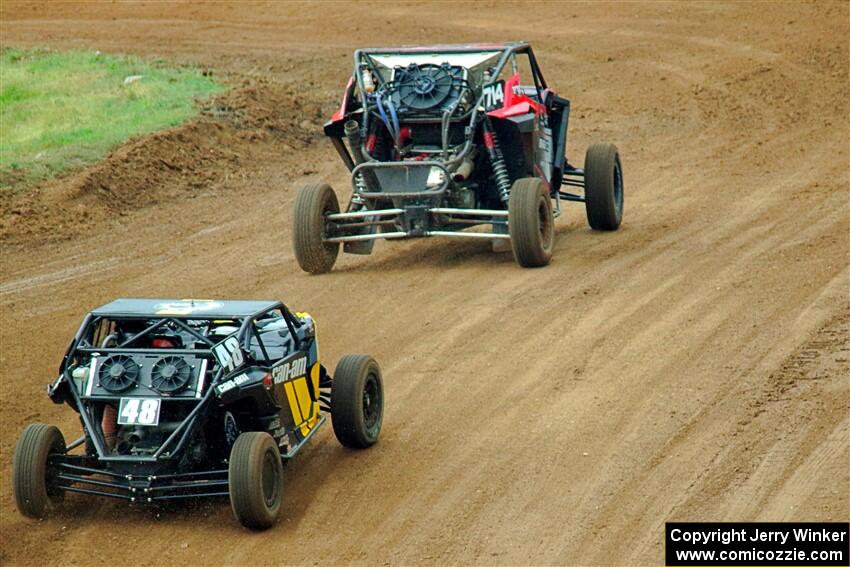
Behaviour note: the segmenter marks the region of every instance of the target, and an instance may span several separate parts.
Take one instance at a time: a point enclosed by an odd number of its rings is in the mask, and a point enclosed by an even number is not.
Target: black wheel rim
[[[57,441],[52,446],[48,454],[45,469],[45,485],[46,491],[49,497],[54,500],[60,499],[64,493],[63,489],[59,485],[59,471],[56,466],[52,457],[59,457],[67,452],[63,443]]]
[[[375,434],[381,420],[382,402],[381,398],[382,394],[377,378],[374,374],[370,374],[367,378],[363,390],[363,412],[364,424],[371,437]]]
[[[550,210],[548,206],[548,196],[543,195],[540,199],[538,207],[538,226],[541,244],[544,250],[548,249],[552,240],[553,234],[553,228],[551,220]]]
[[[54,500],[62,496],[63,492],[62,488],[59,485],[58,471],[51,461],[49,456],[46,466],[45,483],[46,492],[49,497]]]
[[[322,211],[323,228],[322,235],[322,239],[327,238],[333,236],[334,229],[334,225],[333,221],[329,220],[327,217],[335,212],[330,200],[329,199],[325,201]]]
[[[278,497],[279,487],[278,468],[275,459],[280,458],[273,454],[273,451],[266,451],[263,463],[262,482],[263,496],[265,503],[268,508],[274,507]]]
[[[614,204],[618,218],[622,216],[623,206],[623,187],[622,172],[619,158],[616,158],[614,168],[614,180],[613,188]]]
[[[223,426],[225,438],[228,447],[232,447],[240,433],[236,420],[231,412],[226,412],[224,418],[224,426]]]
[[[322,234],[321,236],[323,241],[327,238],[338,236],[338,230],[335,222],[327,218],[330,214],[335,214],[339,212],[338,207],[334,207],[332,200],[329,198],[325,200],[322,211]],[[340,244],[334,243],[323,242],[325,246],[329,251],[333,251]]]

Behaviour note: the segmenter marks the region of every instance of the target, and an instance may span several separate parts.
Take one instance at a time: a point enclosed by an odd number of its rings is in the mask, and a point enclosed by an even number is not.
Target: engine
[[[82,398],[88,401],[101,412],[96,419],[101,425],[108,448],[121,454],[149,455],[154,453],[165,440],[179,425],[200,397],[207,379],[208,360],[187,354],[172,355],[165,348],[162,354],[134,353],[94,354],[87,364],[76,367],[71,373]],[[199,457],[192,451],[192,458]]]

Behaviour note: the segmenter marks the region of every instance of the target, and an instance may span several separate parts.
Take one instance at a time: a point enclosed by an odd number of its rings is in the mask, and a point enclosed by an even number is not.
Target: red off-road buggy
[[[375,240],[435,236],[477,238],[509,242],[518,264],[528,267],[544,266],[550,262],[554,243],[554,219],[561,214],[561,200],[584,202],[590,227],[599,230],[617,230],[623,213],[623,175],[617,148],[609,143],[593,144],[587,151],[584,169],[571,166],[565,155],[570,103],[548,88],[529,43],[515,43],[357,50],[354,55],[354,68],[339,109],[323,128],[351,173],[352,197],[342,213],[335,192],[326,184],[310,184],[300,191],[295,202],[293,223],[295,256],[303,270],[313,273],[328,272],[334,264],[341,244],[347,253],[370,254]],[[583,188],[583,195],[564,191],[563,186]],[[488,231],[464,230],[477,225],[490,226]],[[523,84],[520,73],[531,79]]]

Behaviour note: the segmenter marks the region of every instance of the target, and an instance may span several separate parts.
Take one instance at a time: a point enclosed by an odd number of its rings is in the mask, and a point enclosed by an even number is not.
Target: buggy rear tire
[[[371,356],[359,354],[350,354],[344,356],[337,365],[332,384],[330,408],[334,432],[339,442],[345,447],[362,449],[369,447],[377,442],[381,429],[383,414],[383,390],[380,366]]]
[[[31,424],[24,429],[17,443],[13,459],[13,483],[15,499],[18,510],[25,516],[33,518],[43,518],[53,511],[64,498],[64,491],[56,485],[56,471],[47,463],[50,454],[64,454],[66,450],[65,440],[59,429],[54,426],[42,424]]]
[[[517,179],[512,186],[509,201],[509,230],[512,249],[517,263],[524,267],[542,267],[550,263],[554,246],[554,216],[547,186],[541,179],[534,177]]]
[[[598,143],[590,146],[587,150],[584,169],[585,173],[585,204],[588,223],[592,229],[610,231],[618,229],[621,223],[623,212],[623,184],[622,167],[616,146],[609,143]]]
[[[325,273],[331,270],[337,258],[339,251],[339,243],[327,243],[322,240],[326,234],[326,215],[340,212],[337,196],[328,184],[311,184],[303,187],[299,192],[294,203],[293,216],[293,245],[295,256],[300,267],[306,272],[316,274]]]
[[[254,530],[267,529],[276,523],[281,508],[283,491],[283,469],[280,452],[272,436],[264,432],[246,432],[239,435],[231,449],[228,474],[230,503],[235,517],[245,527]]]

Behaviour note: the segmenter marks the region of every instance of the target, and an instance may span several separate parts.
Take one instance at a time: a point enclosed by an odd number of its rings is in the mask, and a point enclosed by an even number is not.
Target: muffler
[[[359,165],[365,162],[365,158],[362,152],[360,129],[359,123],[355,120],[349,120],[344,125],[344,132],[349,144],[355,165]]]

